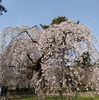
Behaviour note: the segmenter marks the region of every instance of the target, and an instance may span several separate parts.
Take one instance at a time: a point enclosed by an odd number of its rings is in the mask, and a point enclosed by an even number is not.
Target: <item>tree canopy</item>
[[[81,66],[79,65],[78,65],[81,70],[76,70],[75,65],[75,61],[78,61],[84,65],[90,66],[90,59],[92,59],[92,61],[97,60],[99,56],[95,56],[99,54],[93,42],[95,40],[92,33],[91,29],[87,27],[72,20],[67,19],[69,20],[64,21],[59,24],[56,24],[50,25],[49,29],[41,30],[36,26],[37,27],[29,27],[25,26],[20,28],[19,27],[15,27],[15,28],[10,27],[2,31],[0,42],[1,40],[1,49],[0,64],[2,72],[2,76],[4,76],[0,78],[5,81],[0,81],[7,84],[18,85],[19,83],[22,85],[26,83],[30,83],[30,86],[35,88],[35,91],[39,97],[43,97],[41,96],[44,95],[44,89],[51,87],[58,86],[61,90],[65,85],[67,93],[68,92],[73,91],[77,92],[78,88],[79,89],[78,85],[80,84],[81,76],[78,72],[83,70]],[[14,72],[12,73],[16,76],[15,77],[14,79],[12,76],[9,72],[9,68],[10,70],[13,65],[12,69]],[[8,72],[10,77],[11,77],[12,82],[9,83],[8,79],[11,79],[4,73]],[[12,81],[17,78],[18,81]],[[8,38],[9,36],[9,40],[7,40]],[[64,19],[66,18],[61,17]],[[88,82],[86,85],[89,84]],[[28,74],[31,73],[31,75]]]

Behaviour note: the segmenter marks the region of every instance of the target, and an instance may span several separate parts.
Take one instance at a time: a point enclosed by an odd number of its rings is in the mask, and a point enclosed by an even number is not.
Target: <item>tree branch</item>
[[[27,52],[27,56],[32,63],[34,64],[36,62],[33,62],[33,61],[29,54]]]
[[[22,33],[26,32],[27,34],[30,38],[33,43],[37,43],[38,45],[40,44],[36,41],[32,39],[32,38],[28,33],[28,31],[24,31],[20,32]]]

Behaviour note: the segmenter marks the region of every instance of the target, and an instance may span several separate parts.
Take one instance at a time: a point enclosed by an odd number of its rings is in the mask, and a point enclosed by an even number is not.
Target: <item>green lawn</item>
[[[71,99],[62,98],[56,97],[49,97],[51,98],[47,98],[47,100],[99,100],[99,97],[93,97],[95,98],[89,97],[82,97]],[[32,97],[30,98],[18,99],[14,99],[17,100],[36,100],[36,99]]]

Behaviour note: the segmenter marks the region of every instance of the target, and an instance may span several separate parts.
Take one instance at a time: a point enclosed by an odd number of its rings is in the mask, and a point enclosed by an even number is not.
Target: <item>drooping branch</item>
[[[33,62],[33,61],[29,54],[27,52],[27,56],[32,63],[34,64],[36,62]]]
[[[39,46],[39,44],[36,40],[32,40],[34,39],[28,34],[28,31],[24,31],[20,32],[22,33],[26,32],[27,34],[30,38],[33,43],[37,43]]]
[[[22,33],[26,33],[33,43],[37,43],[39,46],[39,43],[35,40],[33,40],[33,39],[30,34],[29,34],[27,30],[23,31],[22,31],[12,39],[15,39],[18,35],[19,37]],[[38,27],[36,25],[30,28],[29,29],[36,27]]]

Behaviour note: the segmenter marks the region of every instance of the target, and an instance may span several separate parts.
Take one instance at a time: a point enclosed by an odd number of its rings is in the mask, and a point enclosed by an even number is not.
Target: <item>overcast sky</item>
[[[79,20],[81,24],[85,24],[83,25],[87,26],[93,30],[93,34],[97,37],[99,38],[99,0],[1,0],[3,1],[2,3],[6,8],[9,11],[5,14],[4,12],[3,16],[0,16],[0,30],[2,30],[8,27],[13,27],[17,26],[20,27],[24,25],[32,27],[32,26],[42,24],[50,24],[52,19],[58,16],[65,16],[69,19],[74,19],[72,20],[77,21]]]

